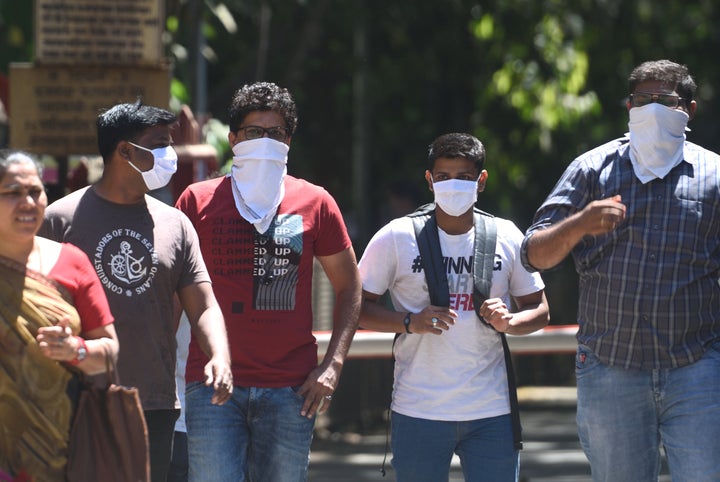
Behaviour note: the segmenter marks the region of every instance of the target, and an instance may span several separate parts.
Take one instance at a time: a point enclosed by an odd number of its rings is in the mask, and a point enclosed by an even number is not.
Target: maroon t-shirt
[[[271,227],[261,236],[257,234],[255,228],[239,215],[233,196],[230,176],[201,182],[188,186],[175,205],[190,218],[198,233],[202,253],[212,280],[214,292],[224,314],[230,344],[234,382],[240,386],[273,387],[300,385],[317,363],[317,344],[312,332],[312,274],[314,257],[336,254],[350,247],[351,242],[335,200],[323,188],[290,176],[285,177],[285,194]],[[190,346],[185,378],[189,382],[203,380],[203,368],[207,360],[193,336]]]

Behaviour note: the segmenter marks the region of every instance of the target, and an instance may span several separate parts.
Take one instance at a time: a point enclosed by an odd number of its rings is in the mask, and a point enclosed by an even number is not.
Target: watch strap
[[[405,316],[403,320],[403,323],[405,330],[406,333],[411,334],[410,328],[411,318],[411,314],[409,311]]]

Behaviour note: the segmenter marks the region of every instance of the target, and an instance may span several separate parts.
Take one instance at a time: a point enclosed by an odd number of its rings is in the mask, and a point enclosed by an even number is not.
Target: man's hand
[[[591,202],[582,210],[581,214],[582,224],[587,235],[595,236],[605,234],[616,229],[617,226],[625,219],[626,211],[626,206],[622,204],[620,195],[616,195],[612,197]]]
[[[426,333],[440,335],[445,331],[449,330],[455,323],[456,318],[458,317],[457,312],[449,308],[429,305],[420,312],[411,315],[410,331],[414,334],[422,334]]]
[[[337,386],[340,376],[341,367],[339,369],[331,365],[326,368],[321,365],[317,367],[310,373],[297,393],[305,399],[303,406],[301,410],[301,415],[308,418],[312,418],[317,413],[326,413],[332,400],[332,396]]]
[[[479,311],[479,312],[483,319],[497,331],[501,333],[507,332],[510,325],[513,315],[510,311],[505,303],[499,298],[492,298],[484,301]]]
[[[211,399],[211,403],[217,405],[222,405],[230,399],[233,388],[233,377],[229,361],[225,360],[212,359],[204,366],[205,382],[205,386],[212,386],[214,389],[214,393]]]

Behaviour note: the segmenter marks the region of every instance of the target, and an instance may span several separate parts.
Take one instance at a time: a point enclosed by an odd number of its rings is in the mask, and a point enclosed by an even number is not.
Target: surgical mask
[[[452,216],[460,216],[472,208],[477,200],[477,180],[473,181],[453,179],[436,182],[433,179],[433,188],[435,203],[446,213]]]
[[[151,150],[128,141],[128,143],[137,148],[149,152],[153,155],[154,161],[153,167],[147,171],[142,171],[130,161],[127,162],[137,171],[141,174],[146,185],[149,190],[154,190],[159,189],[167,185],[174,174],[177,170],[177,163],[178,157],[176,152],[171,145]]]
[[[242,217],[255,226],[258,232],[263,233],[267,230],[284,196],[284,181],[287,171],[287,156],[289,149],[288,144],[265,137],[240,142],[232,147],[234,156],[230,175],[232,179],[233,193],[238,211]]]
[[[678,109],[672,109],[654,102],[644,106],[631,108],[629,112],[630,159],[636,176],[642,183],[646,183],[656,178],[662,179],[676,166],[683,160],[683,152],[685,137],[685,131],[689,117],[687,113]]]

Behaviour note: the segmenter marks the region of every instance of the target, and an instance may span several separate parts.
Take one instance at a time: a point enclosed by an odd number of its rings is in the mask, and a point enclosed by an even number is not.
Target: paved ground
[[[521,453],[521,482],[591,482],[589,465],[579,445],[576,432],[575,417],[575,404],[562,393],[556,400],[534,400],[522,402],[521,414],[525,440],[524,449]],[[313,446],[309,474],[309,482],[396,482],[390,462],[390,453],[386,463],[386,476],[382,477],[380,471],[385,449],[385,435],[334,434],[326,437],[316,436]],[[454,458],[449,482],[464,481],[458,459]],[[659,481],[668,482],[670,477],[664,474]]]

